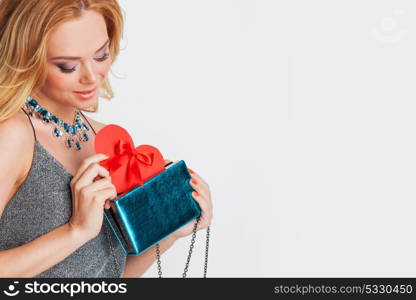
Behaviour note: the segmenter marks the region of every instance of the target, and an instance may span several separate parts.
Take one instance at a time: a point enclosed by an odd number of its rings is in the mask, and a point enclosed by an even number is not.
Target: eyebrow
[[[81,57],[62,56],[59,56],[51,58],[51,60],[59,59],[76,60],[81,59]],[[103,46],[98,49],[95,53],[97,53],[106,47],[106,46],[109,42],[109,40],[107,40]]]

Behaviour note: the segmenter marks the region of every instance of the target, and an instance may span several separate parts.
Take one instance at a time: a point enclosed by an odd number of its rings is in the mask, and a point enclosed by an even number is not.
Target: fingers
[[[110,201],[113,201],[111,200],[106,200],[105,203],[104,208],[106,209],[110,209],[111,205]]]
[[[82,188],[81,190],[86,193],[94,193],[97,191],[110,188],[111,189],[113,190],[115,196],[117,196],[115,187],[108,178],[102,178]]]
[[[201,176],[191,169],[188,169],[190,173],[191,177],[190,183],[191,185],[196,191],[204,196],[204,198],[206,198],[212,207],[211,194],[211,192],[208,184],[203,180]]]
[[[88,157],[84,159],[81,165],[74,176],[72,180],[73,182],[77,182],[79,178],[83,176],[83,174],[86,170],[91,164],[95,163],[101,167],[102,168],[100,176],[102,173],[103,175],[107,174],[108,177],[109,173],[104,167],[103,167],[99,165],[99,162],[103,160],[108,158],[109,157],[101,153],[99,153]]]
[[[94,195],[94,200],[96,200],[100,201],[104,208],[108,207],[109,209],[109,200],[111,201],[117,198],[117,194],[115,186],[109,182],[110,181],[106,178],[101,178],[103,179],[98,180],[91,184],[83,188],[80,192],[81,194],[90,195]]]
[[[93,191],[95,191],[107,188],[113,188],[114,190],[116,189],[114,185],[111,183],[111,179],[108,177],[104,177],[93,182],[93,183],[87,186]]]
[[[213,209],[213,205],[210,197],[207,197],[206,195],[196,192],[192,192],[192,195],[194,199],[198,201],[203,202],[204,206],[205,207],[212,213]]]
[[[109,171],[100,165],[96,162],[91,162],[87,167],[82,174],[77,173],[77,180],[76,178],[71,180],[71,185],[75,185],[75,188],[78,190],[82,189],[83,187],[92,183],[93,182],[94,182],[99,180],[94,180],[98,177],[102,177],[108,179],[111,183],[111,178],[109,174]]]
[[[199,205],[201,209],[201,214],[199,223],[197,228],[204,229],[202,228],[207,228],[211,223],[213,216],[212,208],[207,200],[200,194],[196,195],[195,191],[194,193],[193,191],[192,195]]]
[[[116,196],[115,190],[111,187],[109,187],[95,192],[95,194],[98,199],[104,208],[108,209],[110,207],[106,208],[106,206],[110,206],[109,205],[108,199],[114,199]]]
[[[201,176],[193,170],[188,168],[189,171],[192,179],[193,178],[198,182],[196,183],[202,185],[207,192],[208,195],[211,196],[211,194],[209,186]]]
[[[96,163],[92,163],[84,172],[79,179],[76,184],[78,188],[79,189],[94,182],[100,181],[98,180],[94,181],[94,180],[97,176],[98,175],[106,179],[111,182],[111,177],[110,179],[109,173],[105,168]]]
[[[196,179],[195,178],[191,178],[189,182],[192,187],[198,194],[202,194],[206,200],[210,198],[210,194],[208,190],[201,184],[200,185],[198,181],[195,182]]]

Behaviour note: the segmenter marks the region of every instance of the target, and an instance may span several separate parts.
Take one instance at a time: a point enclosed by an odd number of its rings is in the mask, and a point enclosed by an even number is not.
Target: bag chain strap
[[[187,260],[183,275],[183,278],[186,278],[186,274],[188,270],[189,263],[191,258],[192,252],[194,246],[196,234],[197,225],[198,225],[200,219],[200,215],[196,221],[194,227],[192,236],[191,243]],[[204,276],[202,277],[206,278],[207,268],[208,259],[209,239],[210,227],[207,227],[206,236],[206,248],[205,255],[204,272]],[[159,278],[162,278],[161,264],[160,257],[160,246],[158,242],[156,245],[156,251],[158,268],[158,272]]]

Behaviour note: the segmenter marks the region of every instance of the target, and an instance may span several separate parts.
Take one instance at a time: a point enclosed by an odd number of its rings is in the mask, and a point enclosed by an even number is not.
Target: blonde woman
[[[126,256],[108,224],[103,221],[103,209],[109,208],[109,201],[116,199],[116,190],[110,179],[108,171],[97,163],[106,156],[94,152],[94,135],[105,125],[85,116],[82,111],[97,112],[99,95],[110,100],[113,94],[107,75],[119,52],[119,43],[122,36],[123,22],[122,10],[116,0],[0,0],[0,271],[0,277],[139,277],[155,262],[154,247],[138,256]],[[212,205],[209,185],[195,172],[191,172],[192,178],[191,184],[196,191],[193,195],[201,207],[202,213],[197,230],[209,227],[212,217]],[[193,226],[192,221],[160,242],[160,253],[165,252],[177,239],[192,234]]]

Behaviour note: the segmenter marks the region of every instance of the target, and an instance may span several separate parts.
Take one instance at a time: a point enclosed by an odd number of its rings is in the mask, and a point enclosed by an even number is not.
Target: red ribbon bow
[[[115,146],[115,156],[103,161],[103,166],[107,168],[110,173],[113,173],[123,165],[127,165],[127,169],[126,180],[125,185],[129,186],[134,186],[138,185],[143,186],[144,182],[141,172],[140,168],[140,164],[151,166],[153,163],[154,153],[148,153],[145,151],[140,151],[135,148],[133,148],[131,144],[127,142],[119,139]]]
[[[164,170],[164,160],[162,155],[158,149],[149,145],[141,145],[135,148],[132,139],[126,130],[118,125],[111,124],[102,128],[97,134],[95,140],[95,144],[96,152],[105,154],[110,157],[100,162],[100,165],[104,167],[109,171],[112,182],[116,187],[117,193],[126,193],[139,185],[142,186],[147,181]]]

